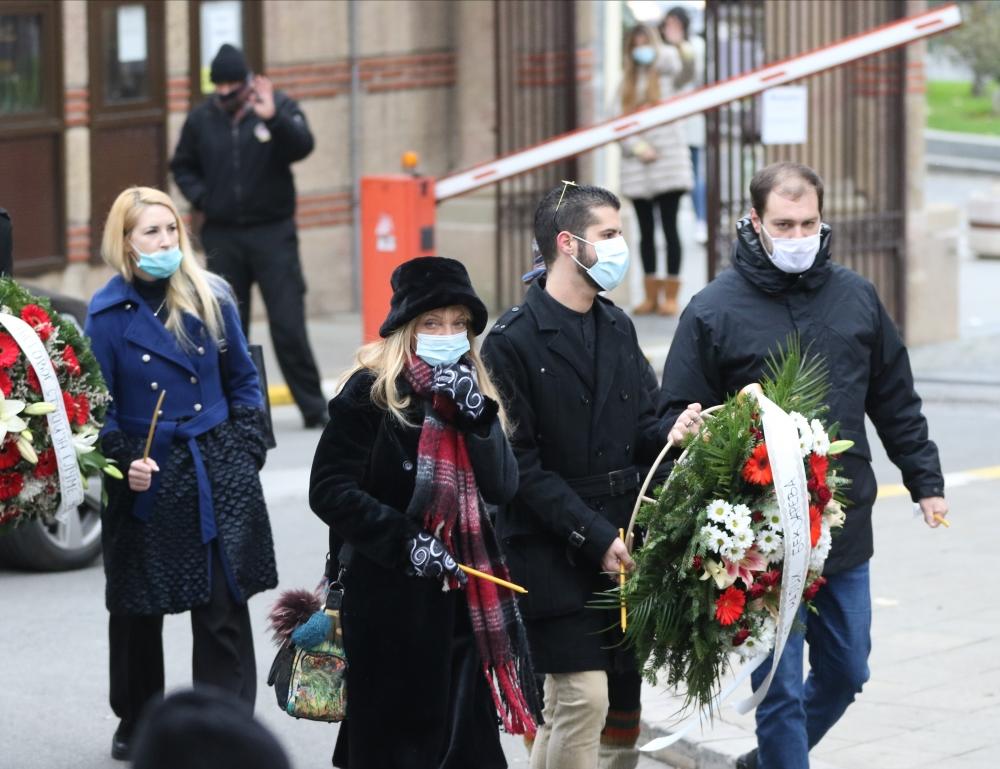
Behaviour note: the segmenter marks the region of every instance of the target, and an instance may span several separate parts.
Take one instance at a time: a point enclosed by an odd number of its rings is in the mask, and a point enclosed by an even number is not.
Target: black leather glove
[[[424,578],[442,579],[452,576],[462,585],[466,585],[467,579],[466,573],[460,570],[454,558],[447,550],[442,542],[427,531],[421,531],[407,542],[407,551],[410,562],[408,572]]]
[[[469,420],[477,420],[483,413],[486,402],[473,375],[472,368],[466,364],[461,362],[448,365],[440,365],[434,369],[432,391],[449,397],[456,405],[460,413]]]

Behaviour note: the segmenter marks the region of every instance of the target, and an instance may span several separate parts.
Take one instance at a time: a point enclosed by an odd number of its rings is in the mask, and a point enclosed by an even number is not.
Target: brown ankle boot
[[[680,286],[680,280],[676,277],[667,277],[664,284],[665,299],[657,305],[657,310],[658,314],[666,316],[672,316],[678,314],[678,305],[677,298]]]
[[[645,295],[645,299],[633,309],[633,315],[648,315],[656,310],[661,281],[653,275],[646,275],[644,279]]]

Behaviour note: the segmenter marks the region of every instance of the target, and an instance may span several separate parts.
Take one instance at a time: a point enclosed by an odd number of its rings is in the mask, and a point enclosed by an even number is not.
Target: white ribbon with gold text
[[[772,667],[762,685],[748,698],[733,705],[738,712],[745,713],[755,708],[767,693],[796,617],[807,577],[810,552],[810,537],[807,493],[804,466],[800,451],[798,430],[788,414],[766,397],[759,385],[750,385],[742,392],[755,398],[759,406],[774,488],[782,521],[784,548],[784,561]],[[681,723],[668,735],[653,740],[639,748],[644,752],[658,751],[681,739],[696,725],[704,721],[706,713],[700,711]],[[745,664],[736,676],[713,700],[712,708],[716,710],[769,656],[763,654]]]
[[[56,407],[47,417],[51,440],[57,462],[61,499],[57,515],[61,516],[79,506],[84,501],[84,490],[72,436],[72,430],[65,407],[57,375],[44,344],[30,325],[18,317],[0,312],[0,324],[7,330],[17,343],[37,375],[44,400]]]

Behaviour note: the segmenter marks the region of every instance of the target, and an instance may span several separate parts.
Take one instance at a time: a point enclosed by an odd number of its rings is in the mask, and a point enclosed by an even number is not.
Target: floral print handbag
[[[343,585],[337,580],[330,585],[323,614],[327,618],[326,631],[318,642],[297,644],[290,637],[280,648],[273,663],[267,683],[274,686],[279,706],[292,717],[318,721],[339,722],[345,718],[347,702],[346,676],[347,666],[340,612],[343,596]],[[307,624],[313,624],[316,619],[315,615]]]

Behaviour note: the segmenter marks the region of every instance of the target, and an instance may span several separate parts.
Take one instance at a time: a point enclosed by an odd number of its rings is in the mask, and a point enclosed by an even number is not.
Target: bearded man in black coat
[[[631,571],[633,562],[618,530],[627,526],[641,479],[637,465],[649,465],[666,441],[667,428],[656,416],[645,378],[648,367],[629,317],[598,292],[614,288],[628,271],[628,247],[623,238],[617,196],[599,187],[568,185],[550,190],[535,210],[534,230],[547,273],[529,288],[522,305],[513,307],[498,320],[483,345],[483,355],[499,387],[515,429],[511,442],[519,467],[520,483],[515,499],[498,511],[497,528],[513,579],[529,591],[520,601],[536,672],[545,673],[545,724],[540,728],[532,750],[531,769],[594,769],[600,755],[623,750],[632,766],[638,758],[633,746],[638,736],[640,680],[634,655],[622,645],[617,611],[596,610],[586,605],[616,581],[620,565]]]
[[[873,553],[871,514],[877,490],[864,421],[866,414],[871,418],[891,460],[901,469],[905,484],[929,527],[937,527],[947,512],[937,448],[928,438],[928,430],[914,386],[907,350],[873,285],[856,273],[831,261],[832,228],[822,222],[823,184],[819,176],[807,166],[785,162],[762,168],[750,182],[752,212],[738,223],[731,270],[727,270],[694,297],[682,315],[665,364],[659,412],[665,419],[680,416],[678,424],[696,423],[671,433],[678,441],[687,430],[695,431],[702,406],[715,405],[765,374],[765,360],[795,333],[806,349],[824,359],[829,372],[829,420],[840,424],[839,436],[855,443],[842,457],[844,475],[852,480],[845,526],[834,542],[823,572],[828,581],[815,598],[818,613],[802,613],[805,633],[793,630],[769,690],[756,712],[758,749],[739,758],[738,767],[769,769],[808,769],[808,753],[841,716],[868,679],[871,615],[869,560]],[[760,686],[771,666],[769,661],[753,672],[753,687]],[[804,641],[809,643],[810,672],[802,680]]]

